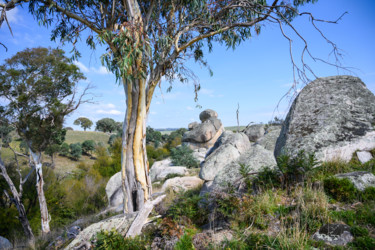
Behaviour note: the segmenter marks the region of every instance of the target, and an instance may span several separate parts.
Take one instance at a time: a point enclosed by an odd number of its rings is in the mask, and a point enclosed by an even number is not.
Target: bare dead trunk
[[[21,196],[17,190],[13,182],[9,176],[3,163],[0,158],[0,162],[1,174],[3,176],[7,183],[12,193],[13,197],[12,196],[12,201],[15,205],[19,213],[19,220],[23,228],[27,241],[28,246],[32,248],[33,250],[35,247],[35,239],[29,222],[26,215],[26,211],[24,205],[23,205],[21,200]]]
[[[146,96],[145,79],[136,79],[132,82],[125,80],[123,82],[127,99],[127,109],[123,126],[122,149],[121,165],[122,167],[122,181],[124,196],[124,213],[138,211],[143,207],[145,201],[149,199],[152,191],[151,182],[149,176],[149,169],[146,151],[145,135],[146,127]]]
[[[41,154],[40,152],[35,153],[30,149],[29,148],[31,157],[35,166],[36,174],[36,186],[39,203],[40,207],[41,218],[41,222],[42,234],[46,234],[50,232],[50,228],[49,224],[50,220],[50,216],[48,212],[47,204],[44,192],[43,185],[44,187],[44,182],[42,169]]]

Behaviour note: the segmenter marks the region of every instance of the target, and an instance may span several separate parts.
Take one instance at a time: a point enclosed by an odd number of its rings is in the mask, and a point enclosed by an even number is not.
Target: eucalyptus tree
[[[27,49],[6,60],[4,64],[0,65],[0,96],[7,101],[3,108],[2,116],[8,119],[11,124],[23,140],[27,143],[32,161],[32,166],[35,167],[36,175],[36,185],[41,215],[41,225],[43,233],[47,233],[51,230],[49,226],[50,217],[48,210],[43,188],[44,184],[42,166],[42,152],[46,150],[48,146],[56,144],[61,145],[64,140],[66,130],[62,129],[65,116],[77,109],[82,102],[86,101],[82,99],[87,89],[87,87],[81,96],[77,94],[77,82],[85,78],[77,66],[69,62],[62,50],[42,48],[35,48],[33,49]]]
[[[76,119],[73,124],[76,125],[80,125],[84,130],[85,132],[87,128],[90,129],[93,124],[93,122],[89,119],[85,117],[80,117]]]
[[[204,47],[212,52],[215,43],[223,44],[229,48],[235,48],[243,41],[260,34],[262,26],[274,23],[279,27],[283,36],[292,44],[292,40],[284,31],[283,27],[288,26],[305,44],[301,57],[301,64],[296,64],[292,52],[291,59],[296,78],[306,79],[308,73],[313,73],[305,62],[304,55],[312,56],[305,40],[291,22],[295,16],[308,16],[313,27],[320,31],[316,25],[317,19],[308,12],[299,13],[298,8],[302,5],[317,0],[271,0],[193,0],[92,0],[88,1],[78,0],[13,0],[12,3],[0,5],[4,9],[27,3],[30,11],[40,23],[53,28],[52,33],[52,40],[59,39],[64,42],[71,42],[74,46],[81,36],[85,36],[86,44],[93,49],[100,45],[105,46],[107,52],[102,55],[102,61],[123,86],[126,97],[126,112],[123,125],[122,144],[122,177],[124,197],[124,211],[138,211],[150,197],[151,187],[145,142],[146,120],[155,88],[161,84],[162,76],[171,82],[175,79],[185,81],[192,77],[196,93],[201,87],[191,71],[184,66],[185,60],[192,58],[203,66],[207,66],[204,56]],[[336,52],[336,45],[327,40]],[[79,52],[75,50],[77,57]]]

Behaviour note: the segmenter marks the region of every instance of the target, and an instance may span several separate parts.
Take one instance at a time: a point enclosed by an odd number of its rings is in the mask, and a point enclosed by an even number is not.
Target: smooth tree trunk
[[[27,241],[28,246],[32,248],[35,248],[35,239],[29,222],[26,215],[26,211],[24,206],[21,200],[21,196],[19,192],[17,190],[13,182],[9,176],[3,163],[0,158],[0,162],[1,174],[3,176],[7,183],[11,191],[13,196],[11,200],[15,205],[19,213],[19,220],[23,228]]]
[[[134,79],[133,81],[123,80],[126,97],[127,107],[123,128],[121,165],[122,167],[122,184],[124,195],[124,213],[139,211],[150,197],[152,190],[151,181],[149,177],[149,168],[146,151],[146,118],[147,114],[146,109],[146,84],[145,79]]]
[[[40,207],[41,218],[41,222],[42,234],[46,234],[50,232],[50,228],[49,224],[50,220],[50,216],[48,212],[47,204],[44,192],[43,185],[44,187],[44,182],[42,168],[41,156],[41,152],[34,153],[31,149],[29,149],[32,160],[35,166],[36,176],[36,186],[39,203]]]

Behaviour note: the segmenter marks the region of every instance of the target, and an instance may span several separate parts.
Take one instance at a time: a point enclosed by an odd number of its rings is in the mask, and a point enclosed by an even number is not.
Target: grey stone
[[[350,228],[348,225],[342,224],[327,224],[322,227],[312,236],[313,240],[326,242],[324,243],[335,246],[344,246],[348,243],[353,241],[354,239],[353,235],[350,232]]]
[[[182,166],[172,166],[172,164],[170,158],[167,158],[167,159],[160,161],[155,162],[150,169],[149,175],[150,173],[151,182],[160,181],[164,180],[169,174],[183,175],[187,174],[188,171],[186,167]]]
[[[136,212],[131,214],[124,214],[118,215],[90,225],[80,232],[74,240],[70,243],[66,249],[74,249],[82,244],[86,243],[86,242],[90,243],[92,238],[95,238],[96,234],[102,231],[110,231],[115,228],[121,235],[125,235],[136,216]]]
[[[77,238],[75,237],[80,233],[81,229],[79,226],[74,226],[70,227],[67,231],[68,240],[69,239]]]
[[[335,175],[335,177],[340,178],[345,178],[350,180],[359,191],[363,191],[368,187],[375,187],[375,177],[371,172],[361,171],[355,171],[357,172],[352,172],[348,173],[340,174]]]
[[[109,207],[117,207],[123,204],[123,196],[122,187],[121,172],[119,172],[117,173],[111,177],[107,183],[106,188],[106,194],[108,199]]]
[[[219,117],[218,116],[217,112],[211,109],[207,109],[203,111],[202,111],[199,116],[199,117],[201,121],[202,122],[203,122],[212,117],[215,118]]]
[[[197,123],[190,123],[188,127],[189,127],[189,131],[188,131],[183,135],[182,142],[183,145],[186,145],[192,149],[203,148],[207,148],[205,149],[211,148],[222,133],[224,129],[221,122],[217,117],[217,113],[212,110],[205,110],[200,114],[200,118],[203,122],[199,124]]]
[[[189,124],[188,125],[188,129],[189,131],[192,130],[200,124],[197,122],[193,122]]]
[[[333,76],[331,77],[319,78],[312,82],[302,89],[294,101],[283,125],[282,130],[276,144],[275,152],[275,156],[285,153],[295,156],[301,149],[308,153],[314,152],[318,160],[325,161],[340,159],[345,161],[349,161],[356,150],[363,150],[367,151],[375,148],[375,132],[374,128],[375,120],[375,96],[365,85],[359,78],[351,76]]]
[[[229,184],[237,189],[240,188],[240,181],[242,178],[240,171],[241,165],[244,165],[248,167],[250,172],[257,172],[263,168],[266,167],[274,168],[277,164],[275,158],[272,152],[263,148],[261,145],[256,145],[251,147],[248,151],[240,156],[237,160],[226,165],[220,170],[219,170],[210,186],[207,186],[207,192],[218,191],[223,191],[228,184]]]
[[[170,187],[171,188],[175,191],[179,192],[180,191],[184,191],[200,187],[203,183],[203,180],[195,176],[186,176],[184,177],[177,177],[166,180],[162,187],[161,191],[163,192],[168,188]]]
[[[5,249],[3,250],[8,249],[13,249],[13,246],[9,240],[1,236],[0,237],[0,248],[1,250]]]
[[[249,126],[244,129],[243,131],[248,137],[251,142],[255,142],[256,141],[262,137],[264,137],[263,136],[265,132],[265,125],[261,124],[256,124]]]
[[[373,158],[370,152],[364,151],[359,151],[356,153],[359,160],[362,164],[367,162],[371,160],[372,158],[373,160]]]
[[[205,159],[205,157],[207,153],[207,149],[205,148],[198,148],[193,151],[193,155],[196,160],[200,163],[204,161]]]
[[[280,134],[281,128],[281,126],[270,126],[266,131],[263,137],[258,140],[257,143],[258,144],[264,147],[264,148],[273,152],[275,148],[276,144],[276,142]]]
[[[218,172],[222,169],[228,164],[236,160],[244,153],[249,150],[251,146],[247,136],[243,133],[234,133],[231,131],[225,131],[219,138],[216,142],[212,149],[207,153],[205,161],[201,165],[201,170],[199,176],[203,179],[208,181],[213,180]]]

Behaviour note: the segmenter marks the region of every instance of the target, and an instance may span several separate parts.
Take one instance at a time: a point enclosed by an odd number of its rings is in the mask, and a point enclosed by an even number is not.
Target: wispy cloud
[[[82,62],[76,61],[72,62],[77,66],[85,73],[93,73],[95,74],[106,75],[111,73],[103,66],[97,67],[99,68],[91,67],[89,68],[85,66]]]
[[[22,21],[22,17],[23,16],[19,15],[19,10],[18,8],[14,8],[12,9],[8,11],[7,11],[6,15],[7,19],[9,22],[10,23],[17,24]],[[4,1],[0,1],[1,3]]]
[[[189,110],[194,110],[191,106],[187,106],[186,109]]]
[[[100,109],[96,111],[97,114],[101,114],[112,115],[121,115],[122,113],[121,111],[113,109],[109,110],[104,110]]]

